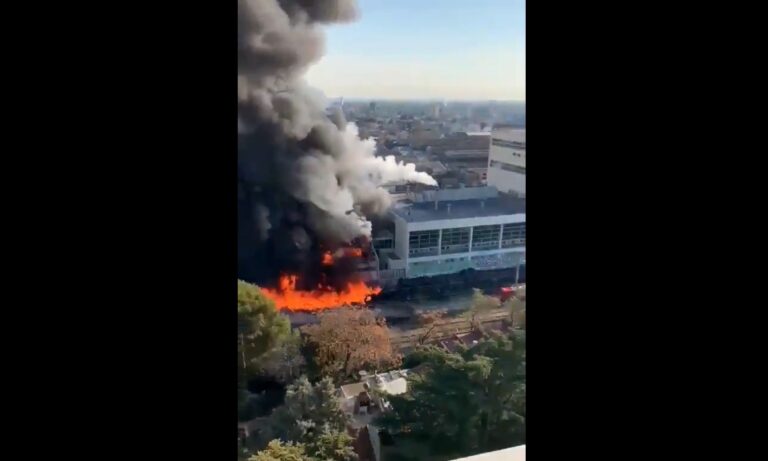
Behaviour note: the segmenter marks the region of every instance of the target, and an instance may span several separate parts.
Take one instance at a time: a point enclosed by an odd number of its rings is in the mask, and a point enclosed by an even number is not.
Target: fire
[[[347,256],[358,257],[362,257],[362,249],[360,248],[348,248],[344,251]]]
[[[273,300],[278,308],[293,311],[313,311],[339,307],[346,305],[367,303],[371,296],[381,292],[381,287],[369,287],[363,281],[348,282],[346,287],[340,292],[336,291],[332,287],[320,284],[316,290],[308,291],[296,290],[297,275],[284,275],[280,277],[278,289],[261,288],[262,292],[269,298]]]
[[[334,255],[331,251],[326,251],[323,253],[321,263],[325,266],[331,266],[335,264],[336,258],[363,258],[363,251],[361,248],[353,247],[344,247],[337,250]]]

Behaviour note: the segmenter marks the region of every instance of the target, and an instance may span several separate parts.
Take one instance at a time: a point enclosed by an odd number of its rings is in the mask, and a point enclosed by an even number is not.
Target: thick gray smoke
[[[425,173],[416,172],[414,165],[395,162],[394,158],[376,158],[374,142],[361,140],[355,125],[346,123],[342,113],[326,115],[323,99],[304,85],[302,77],[310,65],[323,55],[323,38],[319,26],[327,23],[350,21],[358,14],[353,0],[238,0],[238,131],[240,139],[238,157],[239,191],[239,252],[241,277],[258,279],[266,265],[272,270],[306,265],[313,251],[320,246],[331,246],[370,235],[371,225],[366,216],[382,212],[390,206],[390,196],[381,186],[389,182],[404,181],[435,185],[435,180]]]

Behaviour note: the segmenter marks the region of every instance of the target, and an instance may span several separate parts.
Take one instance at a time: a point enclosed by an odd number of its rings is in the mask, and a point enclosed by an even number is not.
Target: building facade
[[[484,270],[510,268],[524,262],[526,234],[524,198],[499,195],[495,188],[484,187],[449,190],[430,191],[414,194],[410,203],[400,204],[391,210],[395,231],[394,248],[382,256],[388,269],[403,269],[405,277],[409,278],[456,273],[466,269]]]
[[[494,187],[502,192],[524,197],[526,188],[526,151],[525,128],[503,125],[495,125],[492,130],[487,175],[487,185]]]

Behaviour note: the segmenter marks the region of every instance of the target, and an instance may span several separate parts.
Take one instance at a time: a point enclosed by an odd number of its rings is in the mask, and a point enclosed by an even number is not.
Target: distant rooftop
[[[466,218],[500,216],[525,213],[525,198],[515,197],[496,197],[492,198],[438,201],[436,210],[434,201],[414,203],[402,202],[391,209],[396,215],[408,222],[417,222]]]

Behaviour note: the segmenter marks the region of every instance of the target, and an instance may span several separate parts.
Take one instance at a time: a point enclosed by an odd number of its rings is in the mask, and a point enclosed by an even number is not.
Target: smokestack
[[[439,201],[436,199],[434,202],[434,207],[435,211],[437,211],[439,207]]]
[[[447,202],[446,207],[447,214],[450,214],[451,212],[451,208],[452,204]]]
[[[480,208],[483,209],[485,208],[485,200],[481,200],[480,203]]]
[[[323,247],[331,248],[370,236],[372,224],[367,217],[384,213],[391,206],[391,196],[382,186],[389,183],[407,182],[437,185],[436,181],[426,173],[416,171],[415,165],[396,161],[393,156],[377,157],[374,141],[360,139],[356,126],[343,120],[343,97],[337,109],[326,115],[327,100],[319,91],[310,89],[302,78],[309,66],[322,58],[323,44],[322,25],[353,20],[358,15],[355,0],[238,0],[238,179],[241,192],[238,203],[238,276],[245,280],[259,283],[266,279],[274,280],[279,272],[308,273],[321,264]],[[359,209],[360,213],[345,213],[352,209]]]

